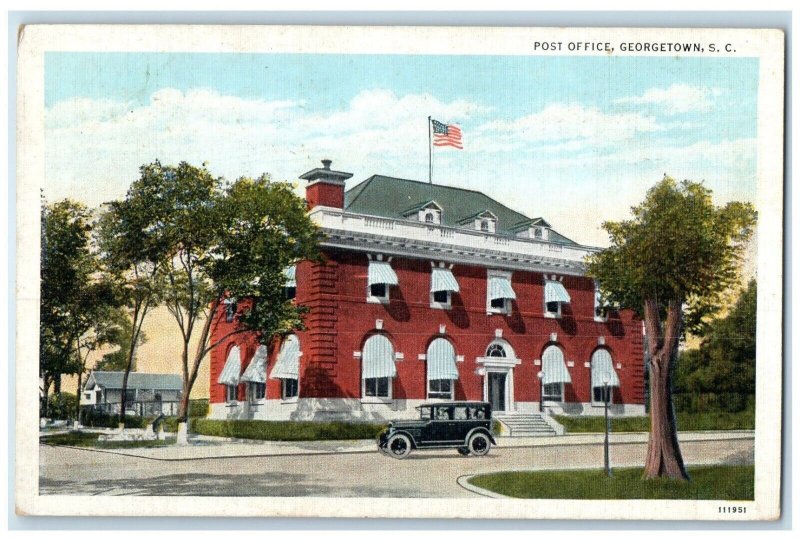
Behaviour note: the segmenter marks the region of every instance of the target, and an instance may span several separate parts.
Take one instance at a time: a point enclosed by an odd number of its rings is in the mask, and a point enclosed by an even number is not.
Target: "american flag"
[[[433,135],[433,145],[438,147],[447,146],[453,147],[459,149],[463,149],[462,134],[461,129],[454,125],[448,125],[432,119]]]

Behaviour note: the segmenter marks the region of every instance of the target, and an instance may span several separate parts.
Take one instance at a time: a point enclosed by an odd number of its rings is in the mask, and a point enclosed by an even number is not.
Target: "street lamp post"
[[[605,424],[604,456],[604,461],[605,473],[608,478],[613,476],[610,468],[609,445],[609,436],[610,428],[608,412],[609,400],[609,380],[608,376],[604,376],[603,380],[604,386],[604,402]]]
[[[544,377],[543,371],[539,371],[537,374],[537,378],[539,379],[540,383],[540,399],[539,403],[540,409],[540,413],[544,413],[543,408],[543,375]]]

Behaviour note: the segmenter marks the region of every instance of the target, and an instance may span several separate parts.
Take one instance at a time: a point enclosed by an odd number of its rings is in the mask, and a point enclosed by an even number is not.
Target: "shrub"
[[[83,426],[100,428],[117,428],[120,421],[120,416],[115,414],[110,414],[90,409],[86,409],[81,412],[81,423]],[[125,428],[145,428],[153,420],[151,419],[134,416],[125,416]]]
[[[71,420],[75,419],[78,405],[78,399],[76,395],[68,392],[55,393],[48,397],[48,404],[47,413],[50,418],[58,420]]]
[[[367,423],[326,422],[265,421],[247,420],[216,420],[195,418],[191,420],[189,428],[193,433],[213,436],[248,439],[280,441],[342,440],[361,439],[374,439],[385,428],[385,424]]]
[[[188,413],[188,417],[206,417],[209,412],[209,403],[208,399],[193,399],[189,401]]]

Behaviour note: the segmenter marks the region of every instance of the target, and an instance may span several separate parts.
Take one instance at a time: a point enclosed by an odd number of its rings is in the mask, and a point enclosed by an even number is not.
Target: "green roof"
[[[345,195],[345,210],[350,212],[405,220],[411,210],[419,208],[432,201],[442,207],[441,224],[452,227],[458,227],[478,215],[488,210],[498,217],[497,233],[512,235],[519,230],[521,224],[541,221],[548,225],[542,218],[530,218],[477,191],[443,185],[378,175],[373,175],[347,191]],[[549,241],[565,244],[577,244],[551,229]]]
[[[176,374],[156,374],[150,373],[130,372],[127,387],[129,389],[166,390],[182,390],[183,386],[181,377]],[[92,383],[106,389],[121,389],[123,380],[124,372],[120,371],[92,371],[86,383],[87,388]]]

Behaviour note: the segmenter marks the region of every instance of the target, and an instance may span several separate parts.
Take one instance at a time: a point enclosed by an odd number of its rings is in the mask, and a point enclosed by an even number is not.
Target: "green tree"
[[[43,414],[47,415],[49,388],[53,386],[56,393],[61,393],[60,381],[63,374],[81,374],[82,368],[83,349],[90,345],[86,338],[106,322],[109,310],[117,304],[118,298],[113,284],[103,271],[91,243],[91,214],[85,206],[77,202],[66,199],[52,204],[43,203],[41,211],[41,231],[40,370],[44,400]]]
[[[178,415],[181,422],[186,422],[190,394],[197,377],[201,363],[211,350],[232,334],[256,330],[267,340],[275,334],[301,326],[303,309],[285,300],[283,269],[301,259],[317,258],[318,228],[308,219],[304,201],[295,195],[288,183],[272,182],[265,176],[255,179],[242,178],[228,186],[222,178],[213,177],[205,167],[196,167],[184,162],[174,167],[155,162],[141,168],[142,175],[130,188],[126,202],[148,216],[147,220],[114,221],[120,224],[117,237],[144,238],[128,257],[153,261],[154,275],[162,284],[159,297],[177,323],[182,341],[181,362],[183,389]],[[248,300],[232,332],[214,342],[211,341],[213,317],[225,297]],[[194,354],[190,354],[190,343],[195,337],[198,342]],[[137,249],[146,252],[146,259]]]
[[[751,280],[748,285],[740,294],[736,302],[725,317],[713,320],[705,327],[699,348],[683,352],[675,374],[675,388],[677,392],[698,394],[713,393],[722,393],[743,398],[740,403],[728,404],[735,410],[740,410],[747,405],[746,398],[755,395],[756,312],[757,286],[755,280]]]
[[[677,439],[671,380],[678,353],[679,340],[684,332],[701,328],[704,318],[717,311],[725,294],[737,284],[745,245],[752,233],[756,218],[752,204],[733,202],[719,208],[713,204],[711,191],[699,183],[688,181],[678,182],[667,176],[649,190],[643,203],[632,208],[632,218],[621,222],[607,222],[602,225],[609,235],[612,246],[588,258],[588,273],[600,282],[603,297],[615,306],[634,310],[644,321],[650,354],[649,366],[651,426],[644,474],[646,478],[664,477],[688,479]]]
[[[127,311],[121,311],[114,317],[114,325],[108,329],[106,344],[117,346],[115,350],[105,354],[97,362],[94,367],[95,370],[110,371],[122,371],[126,368],[132,341],[133,333],[133,323]],[[131,372],[137,370],[137,356],[138,348],[147,341],[147,335],[141,330],[138,335],[138,342],[134,350]]]

